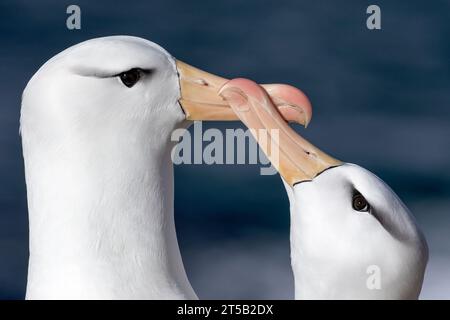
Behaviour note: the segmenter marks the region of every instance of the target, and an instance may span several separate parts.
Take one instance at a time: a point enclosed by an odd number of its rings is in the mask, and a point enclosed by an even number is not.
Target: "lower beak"
[[[341,165],[342,163],[323,152],[296,133],[284,120],[278,109],[274,104],[265,89],[252,81],[244,79],[233,79],[225,84],[222,88],[220,93],[226,100],[237,115],[250,130],[261,148],[286,182],[292,186],[303,181],[310,181],[319,174],[329,168]],[[295,101],[295,96],[290,98]],[[296,97],[300,99],[303,97]]]
[[[219,91],[228,80],[224,78],[211,74],[177,60],[176,63],[178,69],[181,92],[180,104],[188,120],[232,121],[239,119],[226,100],[219,95]],[[301,91],[294,87],[283,84],[268,84],[262,86],[269,96],[271,101],[276,107],[284,120],[289,121],[296,122],[306,127],[310,122],[312,115],[311,105],[308,98]]]

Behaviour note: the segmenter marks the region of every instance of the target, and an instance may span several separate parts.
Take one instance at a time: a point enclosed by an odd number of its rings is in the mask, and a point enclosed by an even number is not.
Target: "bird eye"
[[[137,68],[133,68],[133,69],[123,72],[118,75],[123,84],[129,88],[130,88],[136,84],[139,80],[141,76],[141,70]]]
[[[370,206],[366,199],[360,194],[358,193],[353,196],[353,202],[352,200],[353,209],[360,212],[367,212],[370,210]]]

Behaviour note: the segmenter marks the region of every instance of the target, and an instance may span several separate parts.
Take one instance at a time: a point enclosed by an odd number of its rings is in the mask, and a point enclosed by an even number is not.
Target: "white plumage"
[[[21,129],[27,186],[30,228],[30,256],[26,299],[70,298],[83,299],[162,299],[196,298],[184,270],[176,238],[173,211],[173,181],[170,134],[174,129],[185,125],[185,117],[179,104],[180,90],[175,60],[161,47],[140,38],[118,36],[91,40],[65,50],[47,62],[32,78],[24,91],[21,114]],[[115,75],[136,67],[152,71],[131,88],[125,87]]]

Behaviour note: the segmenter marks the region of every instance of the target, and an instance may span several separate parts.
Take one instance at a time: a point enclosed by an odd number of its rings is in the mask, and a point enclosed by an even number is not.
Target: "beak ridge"
[[[222,88],[228,81],[228,79],[217,76],[189,65],[177,59],[176,63],[179,75],[179,79],[181,92],[181,96],[179,101],[188,120],[232,121],[239,119],[225,99],[220,94]],[[271,100],[278,109],[285,120],[295,122],[305,126],[309,125],[312,115],[312,109],[308,98],[298,89],[289,85],[281,84],[267,84],[262,85],[269,95]]]

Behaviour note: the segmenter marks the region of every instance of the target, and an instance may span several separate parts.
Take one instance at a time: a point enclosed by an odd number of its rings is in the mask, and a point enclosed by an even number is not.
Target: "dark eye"
[[[358,193],[353,196],[352,204],[354,210],[362,212],[367,212],[370,210],[370,206],[366,199],[360,194]]]
[[[141,76],[141,70],[137,68],[134,68],[128,71],[124,72],[123,72],[118,75],[123,84],[129,88],[130,88],[136,84],[139,80]]]

